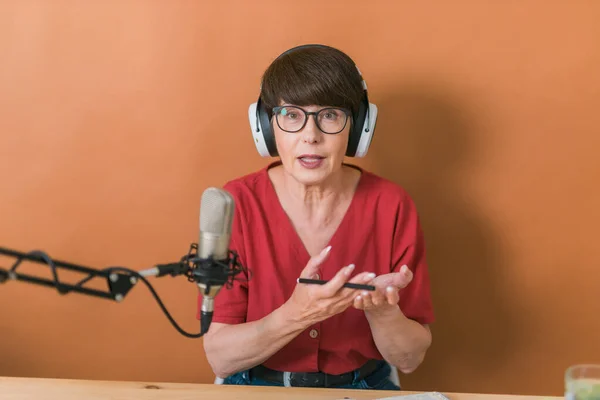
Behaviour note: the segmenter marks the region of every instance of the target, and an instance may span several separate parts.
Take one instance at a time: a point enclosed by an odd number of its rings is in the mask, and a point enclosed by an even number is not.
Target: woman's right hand
[[[286,305],[290,316],[300,322],[310,325],[319,322],[344,311],[353,303],[355,297],[359,294],[361,290],[342,287],[347,282],[366,284],[375,278],[375,274],[366,272],[358,274],[349,280],[355,266],[351,264],[342,268],[330,281],[323,285],[298,283]],[[326,259],[331,249],[330,245],[319,254],[311,258],[300,275],[301,278],[313,278],[317,274],[318,268]]]

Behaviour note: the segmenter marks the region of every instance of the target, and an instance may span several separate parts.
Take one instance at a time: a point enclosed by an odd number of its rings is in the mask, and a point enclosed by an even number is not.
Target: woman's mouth
[[[314,169],[320,167],[323,163],[324,157],[317,155],[310,155],[306,154],[308,155],[303,155],[297,158],[301,166],[308,169]]]

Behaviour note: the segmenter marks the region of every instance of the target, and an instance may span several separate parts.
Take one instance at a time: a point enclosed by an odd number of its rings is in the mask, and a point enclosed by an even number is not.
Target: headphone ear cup
[[[268,114],[262,102],[259,97],[258,104],[258,115],[260,123],[262,134],[269,156],[274,157],[278,155],[275,139],[274,133],[272,129],[271,122]]]
[[[364,133],[364,128],[367,115],[368,111],[368,100],[365,95],[360,103],[359,109],[356,115],[353,119],[351,129],[349,135],[348,145],[346,152],[346,156],[351,157],[355,157],[361,138]]]
[[[257,103],[252,103],[249,107],[248,111],[248,115],[254,143],[259,154],[263,157],[269,157],[269,152],[264,139],[263,132],[260,121],[258,115]]]
[[[367,153],[371,144],[372,140],[375,130],[377,119],[378,113],[378,109],[376,105],[372,103],[369,103],[368,114],[368,118],[365,120],[358,145],[355,152],[354,157],[364,157]]]
[[[257,102],[250,105],[248,111],[248,115],[254,143],[259,153],[262,157],[266,157],[277,156],[277,151],[274,136],[271,127],[268,115],[265,110],[260,99]]]

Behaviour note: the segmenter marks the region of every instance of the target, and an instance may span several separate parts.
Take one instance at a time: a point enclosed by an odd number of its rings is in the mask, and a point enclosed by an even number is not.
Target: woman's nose
[[[310,143],[315,143],[321,140],[321,131],[317,126],[313,115],[309,116],[305,126],[301,132],[303,141]]]

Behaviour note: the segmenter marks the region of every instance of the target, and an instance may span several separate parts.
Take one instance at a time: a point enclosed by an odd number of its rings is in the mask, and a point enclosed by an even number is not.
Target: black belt
[[[356,370],[338,375],[334,375],[321,372],[283,372],[270,369],[261,365],[255,367],[250,370],[250,377],[254,377],[265,380],[291,386],[306,387],[334,387],[352,383],[355,379],[355,372],[357,372],[356,381],[361,380],[373,373],[380,365],[381,360],[371,360]]]

